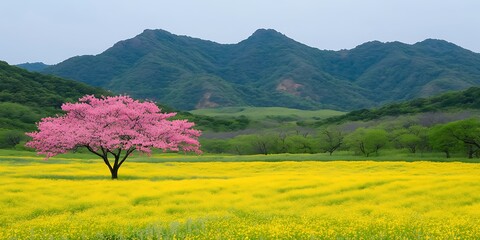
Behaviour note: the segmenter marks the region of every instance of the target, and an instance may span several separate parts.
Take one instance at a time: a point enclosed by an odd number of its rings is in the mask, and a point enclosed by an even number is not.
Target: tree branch
[[[112,154],[115,158],[118,158],[119,156],[120,155],[113,152],[114,151],[106,150],[107,152]]]
[[[102,158],[106,157],[105,156],[93,150],[90,146],[86,145],[85,146],[89,151]]]
[[[107,150],[102,147],[100,147],[104,155],[104,157],[102,157],[105,163],[108,167],[111,170],[109,171],[113,171],[113,168],[110,163],[108,159]]]
[[[125,155],[122,159],[119,164],[119,168],[120,167],[129,155],[134,151],[135,151],[135,148],[131,148],[129,149],[128,149]]]
[[[103,155],[93,150],[90,146],[86,145],[85,146],[89,151],[102,158],[110,170],[114,170],[113,169],[111,165],[108,160],[108,156],[107,156],[105,151],[102,146],[102,149],[101,147]]]

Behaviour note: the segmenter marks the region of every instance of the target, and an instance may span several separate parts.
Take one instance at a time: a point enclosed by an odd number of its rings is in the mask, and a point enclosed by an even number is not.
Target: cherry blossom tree
[[[45,154],[47,159],[54,156],[82,147],[103,159],[111,173],[112,179],[117,179],[119,168],[134,151],[150,154],[152,148],[173,151],[192,151],[200,154],[198,139],[200,131],[193,129],[194,124],[185,120],[167,120],[177,113],[161,113],[159,108],[152,102],[140,102],[127,96],[120,96],[96,98],[92,95],[88,95],[79,99],[79,103],[64,103],[61,109],[67,113],[60,116],[43,118],[37,125],[38,131],[26,134],[33,138],[25,145],[37,150],[39,154]]]

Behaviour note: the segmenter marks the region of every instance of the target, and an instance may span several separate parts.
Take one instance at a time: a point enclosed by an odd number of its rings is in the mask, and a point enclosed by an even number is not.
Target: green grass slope
[[[333,110],[306,110],[294,109],[279,107],[223,107],[225,108],[220,108],[200,109],[189,111],[194,114],[210,116],[215,117],[237,117],[244,116],[248,118],[253,120],[274,119],[282,119],[289,120],[287,119],[298,120],[317,119],[322,119],[334,116],[339,116],[344,114],[344,112]]]

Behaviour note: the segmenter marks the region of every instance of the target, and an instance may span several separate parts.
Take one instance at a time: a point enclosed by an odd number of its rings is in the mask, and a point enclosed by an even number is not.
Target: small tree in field
[[[118,170],[132,152],[137,151],[149,154],[152,148],[175,151],[193,151],[200,154],[198,138],[201,132],[192,128],[193,123],[182,120],[166,120],[177,113],[161,113],[159,108],[153,102],[140,102],[127,96],[106,97],[98,98],[88,95],[79,99],[79,103],[64,103],[61,109],[67,113],[62,116],[44,118],[37,124],[39,131],[26,134],[33,138],[25,145],[34,148],[41,154],[45,154],[47,158],[79,148],[84,147],[97,156],[101,157],[110,170],[112,179],[118,179]],[[113,157],[112,161],[108,157]]]
[[[430,143],[433,149],[438,150],[445,153],[446,158],[450,158],[452,152],[458,151],[462,146],[461,147],[461,142],[451,134],[448,127],[447,128],[447,124],[442,124],[444,125],[437,125],[429,129],[429,135]]]
[[[361,152],[365,157],[369,157],[373,153],[378,154],[379,149],[385,146],[388,142],[388,133],[383,129],[373,129],[358,128],[354,132],[347,136],[347,145],[348,145],[357,152]]]
[[[324,152],[328,152],[330,155],[339,148],[341,147],[344,142],[344,138],[345,136],[343,132],[333,127],[328,128],[324,129],[320,132],[320,143],[319,141],[320,150]]]

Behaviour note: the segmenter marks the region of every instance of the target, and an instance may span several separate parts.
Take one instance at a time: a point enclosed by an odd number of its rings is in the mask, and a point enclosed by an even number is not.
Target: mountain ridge
[[[340,110],[352,110],[377,106],[386,103],[434,95],[449,90],[459,90],[474,86],[480,85],[480,55],[443,40],[428,39],[414,44],[372,41],[360,45],[352,49],[336,51],[317,49],[298,42],[272,29],[259,29],[246,39],[235,44],[223,44],[186,36],[179,36],[163,30],[146,30],[133,38],[118,42],[100,54],[74,57],[47,68],[43,72],[81,81],[96,86],[100,86],[118,93],[126,93],[138,98],[149,98],[182,110],[188,110],[207,107],[230,106],[277,106],[304,109],[330,108]]]
[[[31,63],[29,62],[25,62],[27,63],[18,64],[14,66],[19,67],[27,70],[33,72],[39,72],[50,66],[42,62],[35,62]]]

